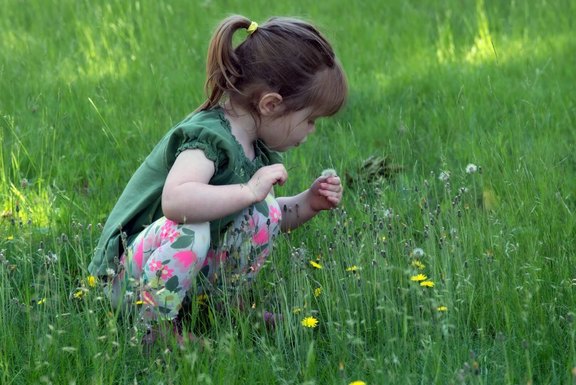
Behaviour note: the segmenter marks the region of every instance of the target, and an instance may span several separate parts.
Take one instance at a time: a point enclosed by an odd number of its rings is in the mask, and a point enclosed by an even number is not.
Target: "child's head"
[[[329,116],[335,114],[343,105],[347,96],[347,82],[344,72],[329,43],[315,27],[304,21],[292,18],[272,18],[249,33],[243,42],[233,47],[233,35],[239,29],[249,29],[251,20],[241,16],[230,16],[219,25],[213,36],[208,50],[206,90],[209,98],[199,109],[208,109],[217,105],[225,96],[234,107],[238,107],[249,112],[256,118],[260,117],[258,104],[261,96],[269,91],[281,94],[284,114],[312,107],[317,116]]]

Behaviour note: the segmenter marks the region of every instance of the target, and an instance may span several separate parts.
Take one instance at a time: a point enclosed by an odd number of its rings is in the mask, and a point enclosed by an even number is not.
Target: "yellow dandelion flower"
[[[366,382],[358,380],[354,381],[348,384],[351,385],[366,385]]]
[[[424,270],[425,268],[425,266],[421,261],[417,260],[413,260],[411,264],[413,267],[419,270]]]
[[[435,286],[433,285],[435,285],[433,281],[428,280],[420,282],[420,286],[425,287],[427,287],[431,288]]]
[[[302,326],[309,328],[313,328],[317,327],[319,321],[314,317],[310,316],[303,318],[301,322]]]
[[[14,236],[12,235],[10,235],[6,237],[6,241],[7,239],[9,241],[14,239]]]
[[[73,293],[73,298],[78,299],[82,299],[85,293],[83,290],[77,290],[77,291]]]
[[[437,309],[437,311],[441,312],[445,312],[449,309],[445,306],[438,306]]]
[[[87,284],[88,286],[93,288],[96,287],[97,283],[97,278],[95,276],[91,275],[87,277]]]
[[[46,298],[43,298],[37,301],[37,305],[41,305],[45,303],[46,302]]]
[[[319,287],[315,289],[314,290],[314,297],[318,298],[322,293],[322,289],[323,288]]]
[[[144,301],[140,300],[138,300],[134,303],[139,306],[140,306],[144,304]]]
[[[315,261],[311,260],[310,262],[309,260],[310,265],[315,268],[317,269],[321,269],[323,268],[321,264]]]
[[[411,277],[410,280],[416,282],[425,281],[429,278],[424,274],[419,274]]]
[[[347,272],[352,272],[354,273],[360,270],[360,267],[359,267],[355,265],[348,267],[345,269]]]

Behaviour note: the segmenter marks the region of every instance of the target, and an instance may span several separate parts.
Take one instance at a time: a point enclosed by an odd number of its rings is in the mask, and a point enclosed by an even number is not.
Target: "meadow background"
[[[567,384],[576,382],[576,302],[575,225],[576,195],[575,1],[411,0],[367,1],[242,1],[4,0],[0,2],[0,336],[0,384],[349,384],[357,380],[370,384]],[[255,309],[217,313],[204,304],[205,317],[194,311],[208,345],[169,349],[170,342],[150,356],[143,356],[133,329],[112,311],[86,270],[103,222],[127,180],[163,133],[203,101],[204,63],[209,36],[220,19],[236,12],[260,22],[273,15],[300,16],[314,21],[331,40],[350,78],[350,100],[343,112],[322,122],[306,144],[285,156],[290,180],[277,194],[297,193],[325,168],[335,167],[347,182],[343,206],[284,236],[256,284],[244,293]],[[266,330],[257,316],[263,308],[285,314],[275,330]],[[300,324],[305,317],[316,317],[318,326],[310,329]],[[478,166],[477,172],[465,172],[469,163]]]

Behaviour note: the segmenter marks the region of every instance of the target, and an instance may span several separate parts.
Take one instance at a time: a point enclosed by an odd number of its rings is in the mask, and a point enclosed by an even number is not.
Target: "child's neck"
[[[254,119],[251,114],[239,108],[232,108],[228,101],[224,105],[224,111],[226,119],[229,121],[232,133],[236,139],[241,145],[247,158],[251,160],[255,157],[254,143],[257,139],[256,132],[256,125]]]

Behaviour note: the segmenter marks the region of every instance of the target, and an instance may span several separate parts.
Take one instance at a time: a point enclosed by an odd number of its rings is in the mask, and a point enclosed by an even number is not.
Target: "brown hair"
[[[197,110],[204,110],[216,107],[224,97],[228,97],[232,105],[237,105],[258,117],[258,101],[263,92],[276,92],[280,94],[286,107],[285,112],[297,111],[310,106],[321,116],[330,116],[339,111],[345,102],[348,91],[346,76],[340,63],[337,59],[329,42],[313,25],[299,19],[280,17],[271,18],[261,25],[236,47],[233,46],[233,35],[239,29],[246,29],[252,24],[250,20],[242,16],[235,15],[224,19],[216,29],[209,46],[206,66],[207,76],[205,87],[208,98]]]

